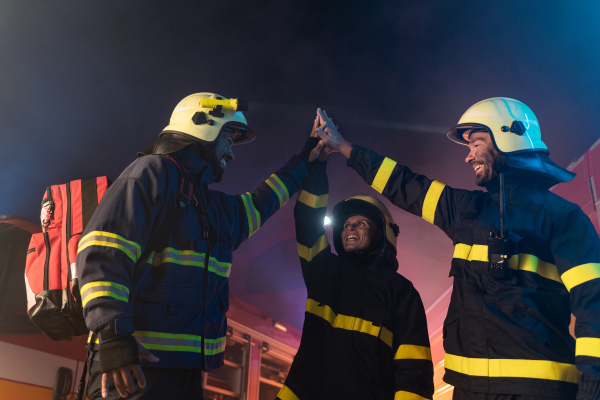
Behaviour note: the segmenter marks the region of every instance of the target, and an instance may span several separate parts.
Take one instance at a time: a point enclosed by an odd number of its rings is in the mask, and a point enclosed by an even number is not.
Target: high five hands
[[[327,156],[333,152],[340,152],[348,159],[352,150],[352,145],[339,133],[338,128],[324,110],[319,108],[315,119],[310,137],[317,137],[321,139],[318,144],[311,153],[311,161],[317,158],[320,162],[324,162]]]

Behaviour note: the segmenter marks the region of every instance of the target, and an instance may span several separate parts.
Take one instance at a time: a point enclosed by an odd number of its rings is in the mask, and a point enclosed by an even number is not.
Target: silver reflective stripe
[[[289,199],[289,193],[286,187],[277,175],[273,174],[265,181],[277,195],[279,199],[280,209]]]
[[[249,228],[248,237],[249,237],[260,228],[260,215],[258,211],[254,206],[252,201],[252,197],[250,193],[247,193],[241,196],[244,206],[247,215]]]
[[[147,262],[156,267],[168,263],[172,263],[180,265],[193,266],[203,268],[205,263],[205,254],[192,251],[193,250],[176,250],[172,248],[165,248],[162,252],[158,253],[154,252],[149,258]],[[231,270],[231,263],[223,262],[219,261],[213,257],[210,257],[209,264],[209,271],[223,277],[228,278]]]
[[[221,337],[223,338],[215,339],[206,339],[205,342],[205,354],[208,355],[214,355],[222,352],[225,351],[226,343],[226,337]]]

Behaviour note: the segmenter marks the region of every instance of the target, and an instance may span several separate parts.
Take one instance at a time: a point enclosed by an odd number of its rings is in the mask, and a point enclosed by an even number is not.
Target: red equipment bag
[[[88,333],[84,318],[75,264],[78,243],[83,231],[110,183],[106,176],[72,181],[70,183],[48,186],[42,202],[41,221],[43,232],[32,235],[26,257],[25,276],[28,315],[31,321],[53,340],[71,340],[72,336],[84,335]]]

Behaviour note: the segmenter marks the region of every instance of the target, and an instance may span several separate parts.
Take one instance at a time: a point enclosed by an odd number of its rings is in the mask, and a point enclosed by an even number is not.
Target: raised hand
[[[317,135],[321,138],[324,143],[324,149],[322,152],[328,153],[337,151],[341,153],[348,159],[352,150],[352,145],[339,133],[338,128],[324,110],[318,109],[317,114],[320,124],[319,128],[317,130]]]

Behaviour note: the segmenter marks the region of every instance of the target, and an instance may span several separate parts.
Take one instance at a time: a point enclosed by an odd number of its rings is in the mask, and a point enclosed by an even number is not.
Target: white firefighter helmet
[[[458,144],[468,145],[467,135],[471,129],[483,130],[488,132],[496,149],[504,155],[506,164],[513,167],[533,171],[545,175],[558,183],[569,181],[576,175],[556,165],[548,156],[549,152],[547,147],[541,138],[540,126],[536,116],[528,106],[518,100],[502,97],[495,97],[478,102],[469,108],[462,116],[457,125],[447,132],[447,137]]]
[[[384,204],[379,200],[373,197],[365,195],[357,195],[349,198],[338,203],[332,210],[334,246],[339,255],[344,251],[341,235],[345,221],[350,217],[354,215],[360,215],[368,218],[375,223],[380,232],[384,232],[385,239],[392,247],[396,252],[397,241],[397,237],[399,233],[399,228],[394,222],[390,212]]]
[[[205,142],[211,142],[215,140],[223,128],[232,128],[241,134],[234,139],[234,144],[248,143],[256,137],[253,131],[248,127],[247,122],[242,112],[247,109],[247,102],[239,99],[229,99],[213,93],[204,92],[190,95],[186,97],[178,103],[172,114],[169,125],[164,128],[161,134],[172,132],[183,133]]]

